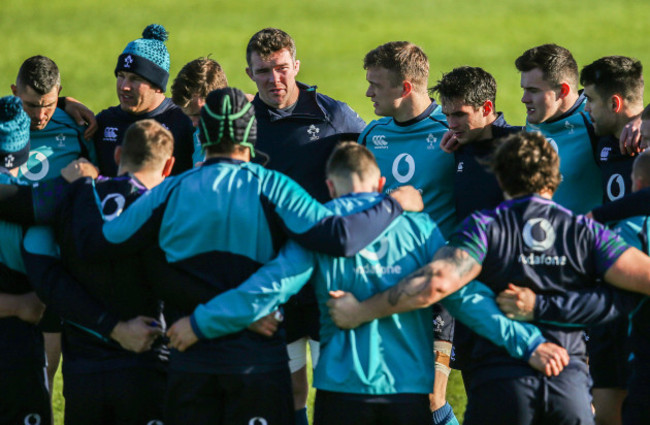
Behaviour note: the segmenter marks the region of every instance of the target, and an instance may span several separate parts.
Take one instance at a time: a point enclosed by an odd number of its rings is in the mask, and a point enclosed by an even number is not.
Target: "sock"
[[[308,425],[308,423],[307,408],[305,407],[303,408],[295,411],[295,425]]]
[[[446,404],[432,413],[433,418],[432,425],[459,425],[458,421],[454,414],[452,409],[448,402]]]

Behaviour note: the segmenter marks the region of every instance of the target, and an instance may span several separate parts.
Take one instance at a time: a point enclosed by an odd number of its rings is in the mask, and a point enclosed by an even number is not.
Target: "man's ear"
[[[334,184],[331,179],[326,179],[325,183],[326,183],[330,197],[333,199],[335,199],[338,197],[336,191]]]
[[[378,183],[377,193],[381,193],[383,192],[386,181],[386,177],[382,176],[380,176]]]
[[[294,67],[296,74],[299,72],[300,68],[300,60],[295,60],[294,63]]]
[[[621,96],[617,94],[616,94],[611,97],[612,104],[612,109],[615,113],[619,113],[621,110],[623,106],[623,100]]]
[[[175,162],[175,158],[176,157],[172,156],[171,157],[167,159],[163,168],[162,173],[163,177],[168,177],[171,173],[173,166]]]
[[[561,83],[560,90],[559,98],[562,99],[566,97],[570,93],[571,89],[569,84],[565,82],[566,83]]]
[[[401,97],[405,97],[412,93],[413,89],[413,86],[411,82],[407,80],[404,80],[402,83],[402,87],[403,89]]]
[[[119,145],[115,147],[114,154],[114,158],[115,164],[119,167],[120,162],[122,153],[122,146]]]
[[[18,89],[16,85],[15,84],[11,84],[11,89],[12,93],[14,96],[18,96],[17,91],[18,93]]]
[[[483,117],[485,117],[491,114],[494,110],[494,105],[492,101],[490,100],[486,100],[483,105]]]
[[[251,67],[246,67],[245,69],[246,73],[249,77],[252,81],[253,79],[253,74],[251,69],[249,68]]]

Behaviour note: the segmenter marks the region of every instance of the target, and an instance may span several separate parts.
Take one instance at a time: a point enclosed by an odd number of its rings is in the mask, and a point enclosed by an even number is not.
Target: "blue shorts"
[[[166,412],[165,425],[209,424],[213,425],[250,424],[282,425],[294,423],[295,419],[292,388],[289,370],[285,363],[283,368],[269,372],[249,374],[209,374],[173,371],[169,372],[168,386],[166,398]]]
[[[47,385],[44,367],[37,365],[32,367],[26,366],[18,368],[0,370],[0,424],[23,424],[46,425],[51,423],[51,414],[50,397]]]
[[[625,389],[630,376],[629,358],[631,353],[631,348],[627,336],[629,320],[624,316],[612,322],[590,329],[587,345],[589,357],[589,366],[594,388],[614,388]]]
[[[507,425],[594,425],[594,417],[591,409],[590,378],[587,372],[578,367],[567,367],[559,376],[550,378],[538,373],[516,378],[490,380],[468,390],[468,402],[464,421],[464,425],[492,424]]]
[[[166,384],[166,372],[153,368],[137,367],[90,373],[69,373],[64,376],[65,418],[65,425],[78,425],[108,423],[117,423],[127,425],[133,425],[162,422],[164,410],[163,406]]]

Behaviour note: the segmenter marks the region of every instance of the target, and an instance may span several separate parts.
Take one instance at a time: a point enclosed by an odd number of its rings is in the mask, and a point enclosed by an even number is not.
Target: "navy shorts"
[[[244,424],[261,425],[282,425],[294,423],[294,408],[290,374],[288,368],[285,364],[281,369],[269,372],[250,374],[210,374],[170,371],[169,376],[166,403],[165,425],[209,424],[214,425]]]
[[[108,424],[117,423],[126,425],[149,424],[163,423],[164,406],[163,406],[166,384],[166,374],[159,369],[138,367],[91,373],[68,374],[64,375],[65,419],[65,425]]]
[[[396,394],[379,396],[342,393],[317,390],[314,407],[314,425],[429,425],[433,422],[429,404],[429,396],[425,394]]]
[[[50,398],[46,382],[45,372],[43,366],[37,366],[11,369],[0,369],[0,423],[5,424],[50,425],[52,418],[51,413]]]
[[[589,355],[589,367],[593,382],[594,388],[614,388],[625,389],[630,376],[629,358],[631,353],[631,348],[627,336],[629,320],[624,316],[612,322],[590,329],[587,347]]]
[[[645,425],[650,424],[650,366],[643,367],[635,365],[631,374],[631,378],[629,382],[628,394],[623,404],[623,410],[622,415],[623,421],[623,425]]]
[[[591,425],[595,424],[591,406],[590,385],[591,381],[587,371],[577,367],[566,367],[559,376],[549,378],[539,374],[529,375],[517,378],[489,380],[468,390],[468,400],[464,421],[465,425],[493,424],[506,425]]]

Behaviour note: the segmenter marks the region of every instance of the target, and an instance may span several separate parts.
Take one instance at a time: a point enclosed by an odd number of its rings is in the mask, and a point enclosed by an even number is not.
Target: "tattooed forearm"
[[[416,296],[428,289],[431,284],[431,280],[433,276],[433,269],[429,263],[426,266],[412,273],[403,279],[396,285],[390,288],[388,294],[388,301],[393,306],[397,305],[403,294],[410,297]]]
[[[434,261],[442,261],[452,266],[453,270],[459,278],[461,278],[471,271],[478,263],[475,259],[470,256],[467,252],[461,249],[449,246],[444,246],[437,251],[434,257]]]

